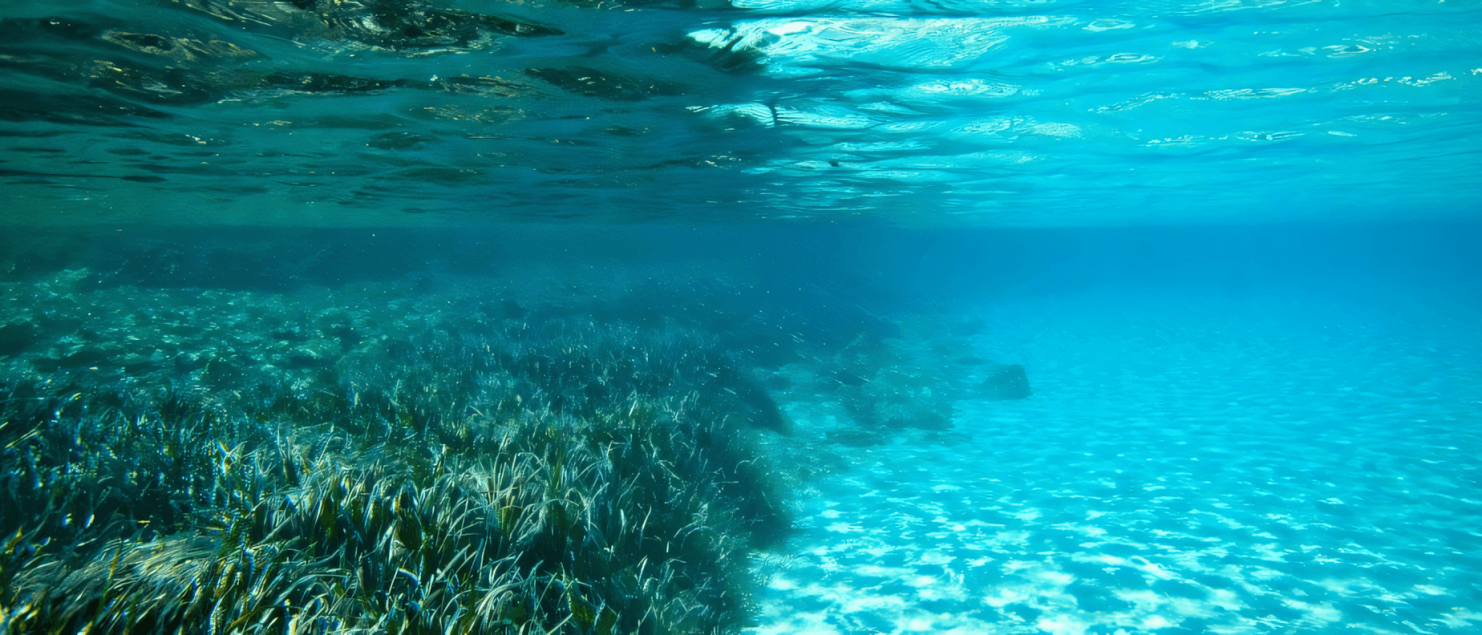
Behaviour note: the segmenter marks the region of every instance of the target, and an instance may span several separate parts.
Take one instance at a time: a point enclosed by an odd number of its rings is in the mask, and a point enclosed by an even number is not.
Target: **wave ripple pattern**
[[[766,219],[885,219],[905,223],[1033,226],[1458,216],[1478,206],[1479,155],[1472,140],[1482,133],[1482,56],[1475,30],[1482,13],[1466,2],[919,2],[907,0],[627,0],[496,3],[216,0],[13,3],[0,13],[0,162],[15,221],[66,223],[144,217],[169,222],[381,224],[436,224],[453,219],[749,220]]]
[[[852,457],[861,467],[818,492],[799,522],[805,528],[770,586],[769,622],[753,633],[1051,633],[1067,635],[1166,632],[1210,633],[1413,632],[1462,634],[1482,628],[1476,597],[1482,586],[1482,512],[1479,419],[1482,407],[1481,339],[1462,328],[1478,319],[1474,310],[1388,312],[1364,309],[1365,303],[1268,298],[1259,302],[1212,296],[1198,300],[1156,292],[1124,295],[1110,293],[1010,303],[988,317],[999,331],[980,340],[982,350],[1024,359],[1044,377],[1031,400],[963,406],[956,428],[975,439],[960,445],[873,447]]]

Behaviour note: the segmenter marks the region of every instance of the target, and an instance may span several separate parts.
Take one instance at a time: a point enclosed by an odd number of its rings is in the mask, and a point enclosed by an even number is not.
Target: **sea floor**
[[[1003,300],[980,309],[989,329],[972,340],[979,356],[1027,365],[1036,395],[1024,401],[961,401],[954,424],[973,441],[950,446],[911,444],[839,449],[854,467],[820,481],[804,500],[798,529],[768,586],[755,635],[850,633],[1292,633],[1296,632],[1473,633],[1482,625],[1482,313],[1440,295],[1234,290],[1222,294],[1103,288],[1062,295]],[[800,404],[789,409],[800,427],[828,425],[826,410]]]

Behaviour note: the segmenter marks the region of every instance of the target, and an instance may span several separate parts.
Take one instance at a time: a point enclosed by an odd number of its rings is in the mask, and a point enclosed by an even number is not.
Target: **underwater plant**
[[[286,632],[728,633],[747,623],[752,609],[751,550],[778,541],[791,525],[784,487],[750,438],[781,420],[775,405],[700,338],[679,332],[660,336],[630,328],[553,322],[536,329],[508,324],[468,336],[430,330],[395,340],[375,340],[329,365],[297,369],[284,381],[247,374],[223,378],[199,368],[190,382],[127,388],[16,378],[3,383],[0,436],[6,455],[0,531],[8,538],[0,564],[0,622],[5,632]]]
[[[275,292],[262,285],[200,289],[136,285],[125,279],[72,269],[5,283],[10,324],[23,324],[27,341],[0,360],[0,542],[0,631],[272,632],[727,633],[750,623],[758,552],[780,545],[792,526],[789,492],[801,480],[847,467],[828,446],[888,444],[898,437],[948,443],[953,403],[965,390],[926,353],[879,334],[807,341],[743,315],[728,286],[681,289],[712,300],[683,304],[656,287],[629,299],[617,285],[587,300],[456,286],[444,279],[397,279],[302,293]],[[794,430],[770,390],[838,403],[844,430]]]

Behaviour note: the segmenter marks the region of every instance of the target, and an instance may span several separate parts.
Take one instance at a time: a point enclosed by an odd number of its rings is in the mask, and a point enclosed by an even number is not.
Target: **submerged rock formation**
[[[982,396],[987,399],[1000,400],[1011,400],[1028,398],[1032,393],[1025,369],[1022,365],[1014,364],[998,364],[987,369],[986,378],[982,385]]]

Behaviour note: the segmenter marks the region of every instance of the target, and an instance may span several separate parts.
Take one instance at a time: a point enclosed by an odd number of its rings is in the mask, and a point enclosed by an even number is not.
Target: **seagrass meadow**
[[[190,388],[104,392],[96,388],[8,382],[5,399],[5,558],[6,618],[13,632],[100,630],[107,632],[712,632],[736,626],[748,616],[749,546],[776,536],[788,526],[780,490],[749,442],[745,425],[725,416],[731,406],[690,388],[663,390],[681,374],[711,369],[688,341],[651,352],[646,368],[624,368],[630,380],[602,381],[624,359],[604,358],[600,342],[516,353],[487,346],[418,346],[397,374],[366,371],[347,381],[318,377],[297,388],[268,382],[228,396]]]
[[[357,290],[315,288],[309,293],[139,283],[71,265],[11,274],[6,283],[6,374],[0,392],[0,446],[5,449],[0,521],[5,537],[0,583],[6,632],[398,633],[704,633],[733,631],[751,618],[755,549],[777,544],[790,528],[787,475],[771,469],[757,437],[787,433],[787,422],[748,369],[699,329],[670,320],[592,319],[589,307],[525,306],[496,292],[430,292],[426,279],[363,282]]]
[[[916,378],[937,393],[883,380],[914,358],[899,338],[901,325],[869,315],[860,296],[810,310],[758,300],[781,288],[710,269],[683,276],[670,262],[662,279],[630,258],[586,254],[580,265],[522,256],[476,267],[406,265],[389,251],[345,249],[326,258],[319,239],[296,251],[289,242],[163,234],[141,239],[79,235],[7,240],[0,347],[0,438],[5,468],[0,485],[0,613],[6,632],[395,633],[729,633],[754,624],[755,593],[792,529],[795,492],[846,466],[832,447],[879,445],[900,438],[951,444],[952,379]],[[772,395],[790,389],[842,405],[849,422],[798,432]],[[403,254],[419,235],[411,231],[398,236]]]

